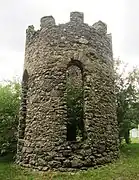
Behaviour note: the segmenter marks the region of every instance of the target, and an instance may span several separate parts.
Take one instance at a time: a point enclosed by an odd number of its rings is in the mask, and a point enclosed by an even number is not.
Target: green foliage
[[[121,142],[123,138],[125,139],[126,143],[130,143],[130,133],[129,135],[130,130],[136,127],[139,123],[139,109],[138,111],[139,105],[139,94],[138,83],[139,73],[137,68],[134,68],[132,71],[128,72],[127,73],[125,65],[123,68],[120,73],[120,69],[123,64],[121,61],[117,60],[116,62],[115,60],[115,69],[116,75],[115,73],[116,81],[116,94],[117,112],[117,117],[119,125],[119,130],[120,128],[119,134],[119,138]]]
[[[9,82],[5,85],[0,85],[0,155],[11,152],[13,152],[16,150],[17,136],[18,117],[19,112],[20,96],[20,83],[16,81],[14,82]]]
[[[67,86],[67,112],[68,120],[68,124],[69,130],[70,128],[72,132],[71,134],[73,139],[76,140],[76,136],[77,134],[79,138],[80,137],[82,133],[82,131],[81,131],[83,127],[80,126],[82,126],[83,114],[83,89],[80,87],[75,87],[70,84],[71,85]]]

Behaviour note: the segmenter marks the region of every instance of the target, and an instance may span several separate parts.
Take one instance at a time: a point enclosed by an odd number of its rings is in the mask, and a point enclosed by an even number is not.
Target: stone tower
[[[84,22],[84,14],[79,12],[70,12],[70,22],[65,24],[55,25],[55,19],[51,16],[46,16],[41,19],[41,30],[35,31],[33,26],[29,26],[26,32],[26,43],[24,69],[22,84],[22,96],[19,125],[19,133],[17,151],[17,163],[27,167],[36,168],[40,170],[56,169],[61,170],[68,170],[78,168],[83,169],[87,167],[101,165],[112,161],[118,157],[118,125],[116,117],[116,110],[114,88],[114,75],[113,64],[112,41],[111,34],[107,34],[107,25],[100,20],[91,26]],[[80,87],[82,90],[80,103],[83,104],[75,124],[74,120],[69,122],[69,117],[72,118],[72,115],[68,115],[67,96],[67,82],[71,82],[73,86]],[[81,133],[76,133],[78,128]],[[74,103],[78,103],[76,100]]]

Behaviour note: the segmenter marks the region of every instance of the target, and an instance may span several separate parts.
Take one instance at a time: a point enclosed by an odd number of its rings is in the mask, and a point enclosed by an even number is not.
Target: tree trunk
[[[130,130],[128,128],[125,132],[124,137],[126,144],[130,144],[131,143],[130,140]]]

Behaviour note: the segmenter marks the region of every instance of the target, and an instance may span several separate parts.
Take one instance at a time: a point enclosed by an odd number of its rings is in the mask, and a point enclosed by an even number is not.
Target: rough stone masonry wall
[[[83,13],[77,12],[72,12],[70,15],[70,22],[64,24],[56,25],[53,16],[48,16],[41,18],[41,30],[35,31],[33,26],[29,26],[27,30],[24,68],[28,74],[28,87],[26,107],[26,113],[24,138],[18,137],[17,162],[18,163],[26,167],[36,168],[40,170],[56,169],[63,170],[71,170],[77,168],[83,169],[87,167],[104,164],[112,161],[118,157],[118,128],[117,124],[115,103],[114,84],[113,58],[112,51],[112,44],[111,35],[107,34],[107,25],[100,21],[91,26],[84,23]],[[66,72],[67,68],[70,64],[79,65],[83,72],[84,80],[84,119],[85,129],[87,137],[84,141],[70,142],[67,141],[67,113],[65,96],[66,88]],[[19,132],[23,130],[19,128]]]

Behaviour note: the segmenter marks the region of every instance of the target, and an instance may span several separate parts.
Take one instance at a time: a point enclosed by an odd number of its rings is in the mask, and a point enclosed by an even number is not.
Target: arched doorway
[[[85,138],[84,121],[84,88],[83,67],[80,61],[74,60],[72,60],[68,65],[66,73],[66,93],[67,111],[67,120],[68,118],[67,127],[67,141],[79,141],[84,139]]]

